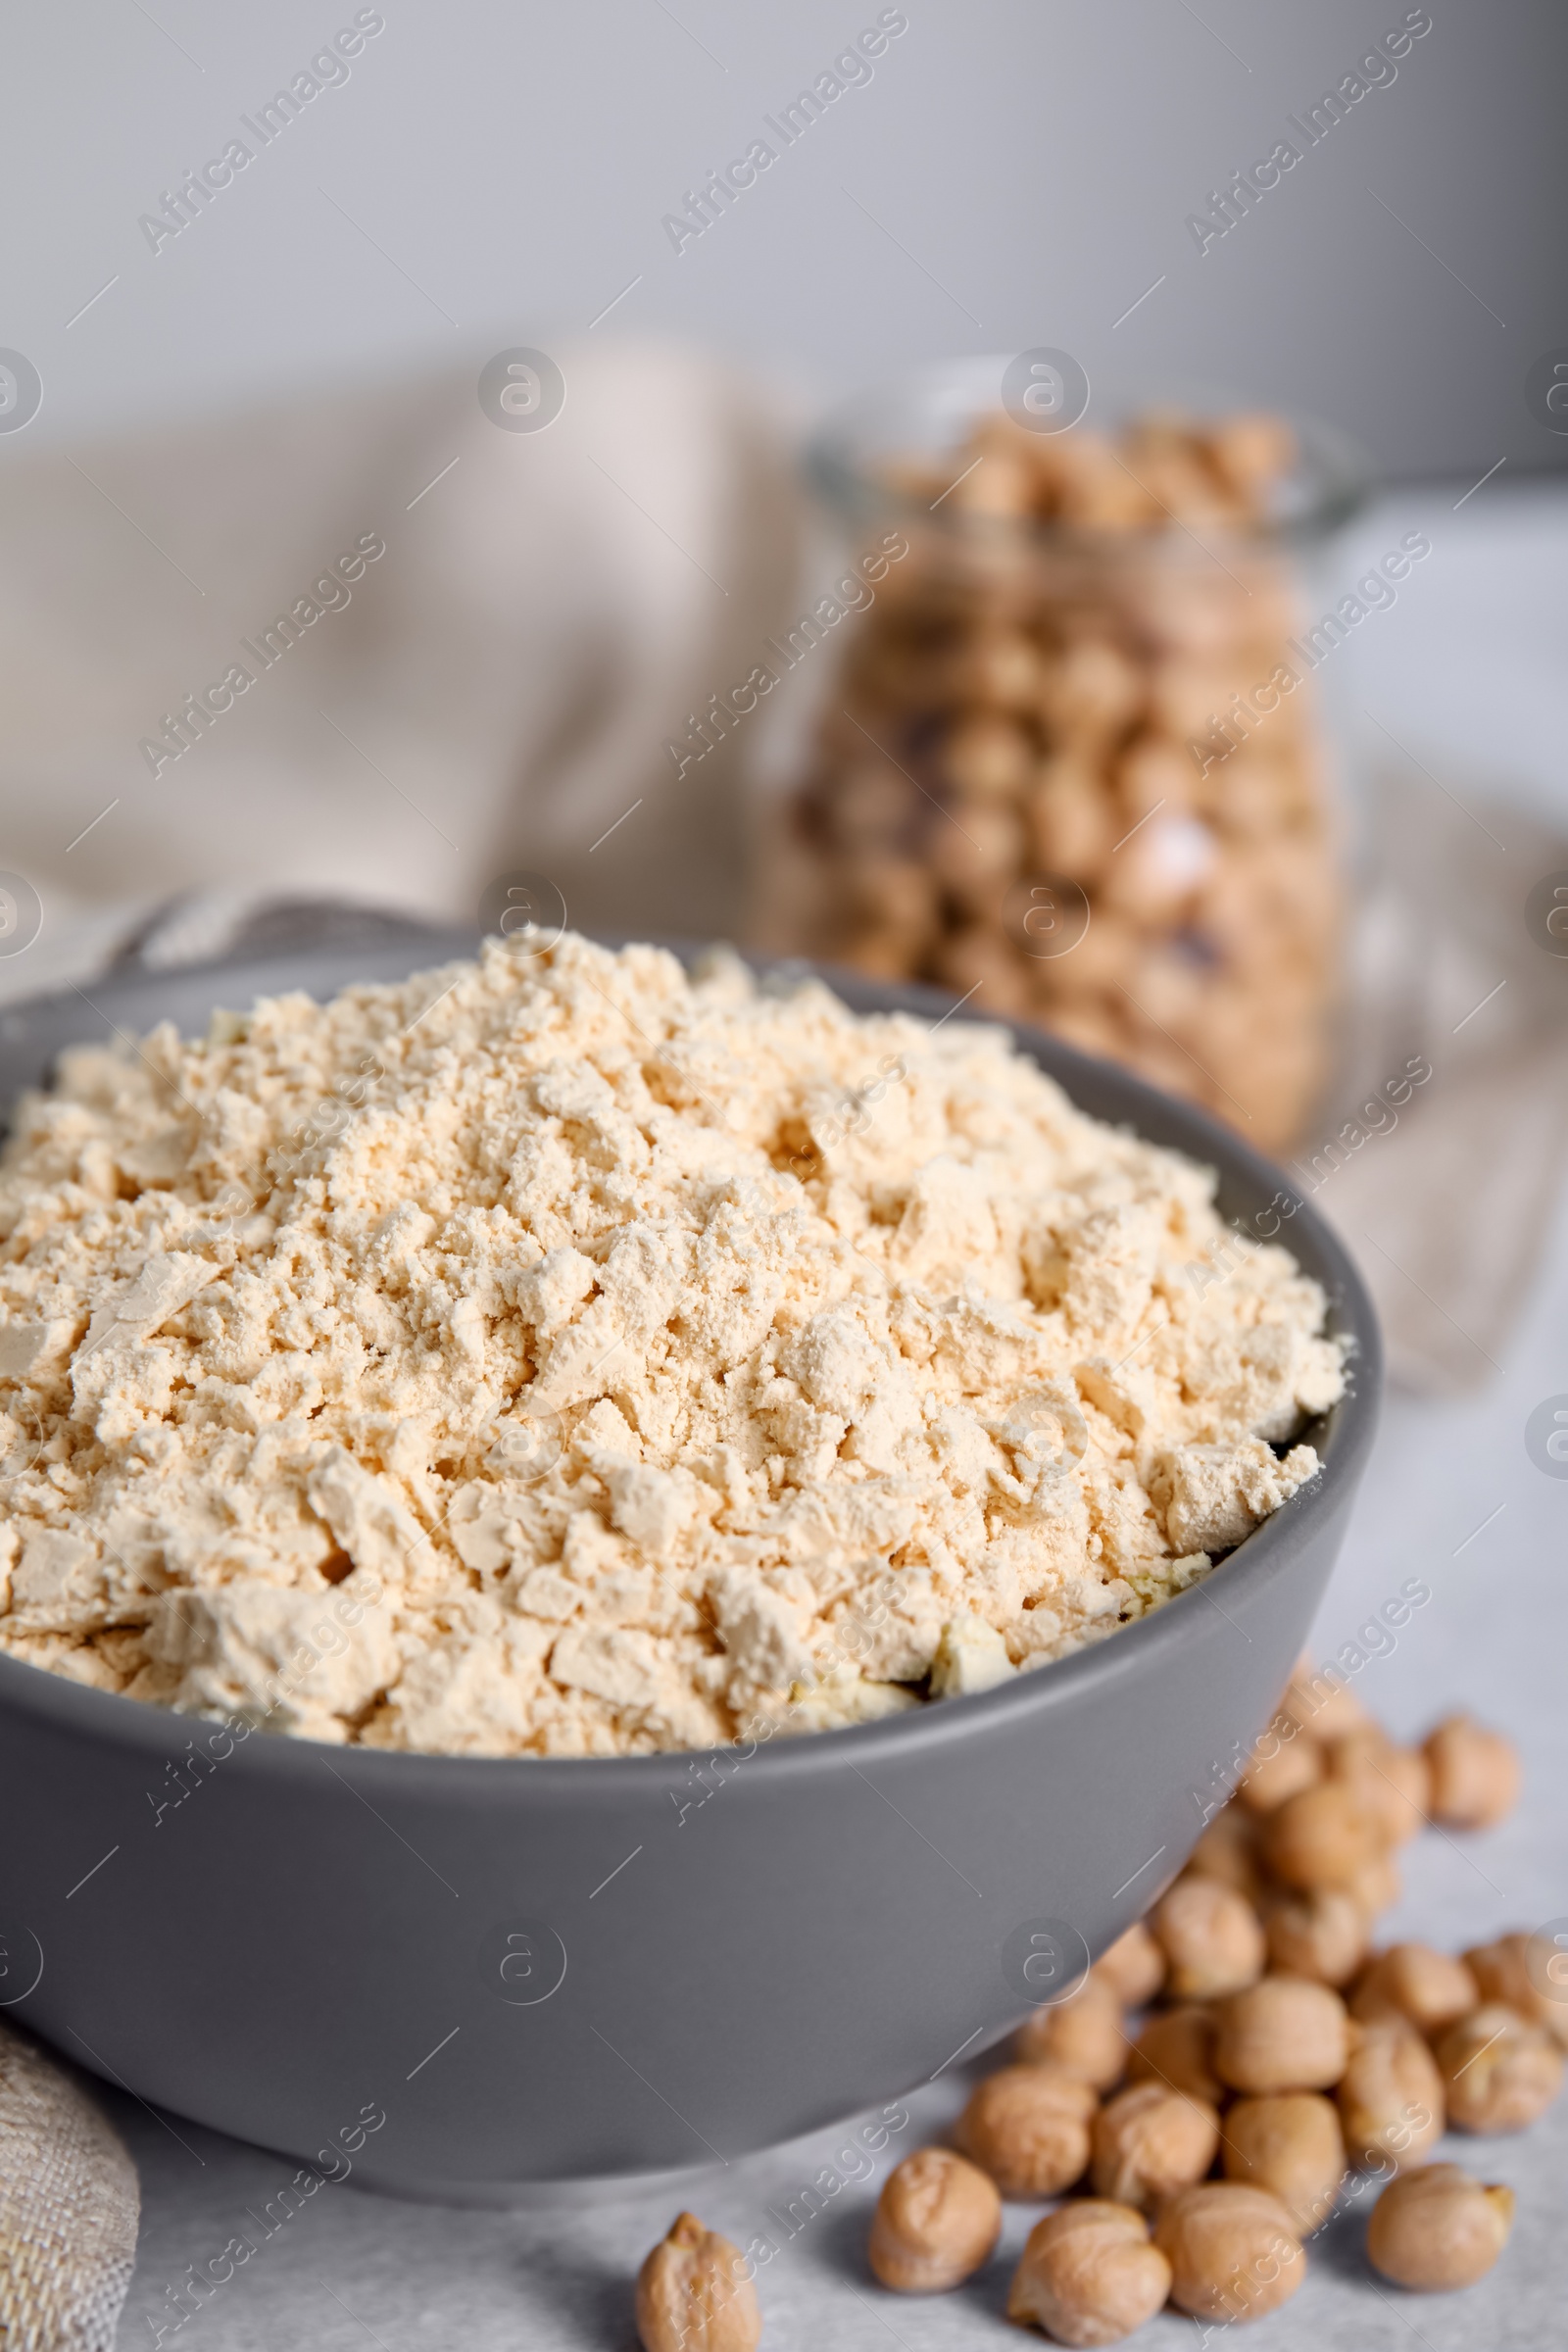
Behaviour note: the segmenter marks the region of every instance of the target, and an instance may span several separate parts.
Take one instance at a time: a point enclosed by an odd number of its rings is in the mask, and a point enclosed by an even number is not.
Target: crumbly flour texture
[[[1325,1298],[1281,1247],[1240,1247],[1215,1213],[1208,1170],[1086,1117],[994,1028],[851,1014],[815,981],[771,994],[723,955],[690,977],[662,951],[609,952],[571,936],[530,955],[528,936],[402,984],[355,986],[324,1007],[295,993],[214,1017],[206,1039],[72,1051],[51,1090],[19,1105],[0,1174],[0,1648],[39,1667],[176,1709],[338,1742],[477,1754],[612,1755],[842,1726],[1000,1683],[1110,1634],[1193,1582],[1319,1469],[1297,1431],[1343,1392],[1342,1348],[1323,1334]]]

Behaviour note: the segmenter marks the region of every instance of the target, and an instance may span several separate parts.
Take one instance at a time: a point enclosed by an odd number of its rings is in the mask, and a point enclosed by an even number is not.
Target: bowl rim
[[[1291,1242],[1303,1233],[1329,1302],[1329,1327],[1349,1339],[1350,1386],[1318,1425],[1322,1468],[1200,1581],[1084,1647],[976,1694],[925,1702],[873,1722],[797,1735],[777,1734],[740,1757],[735,1742],[611,1757],[494,1757],[337,1744],[286,1733],[251,1732],[214,1764],[318,1788],[321,1761],[349,1785],[416,1799],[511,1805],[527,1790],[556,1803],[649,1795],[686,1775],[694,1758],[730,1759],[751,1785],[783,1784],[961,1744],[1095,1691],[1106,1681],[1200,1640],[1200,1602],[1216,1609],[1239,1583],[1287,1574],[1325,1515],[1338,1514],[1341,1490],[1354,1491],[1375,1439],[1383,1376],[1382,1336],[1369,1293],[1344,1242],[1283,1170],[1207,1112],[1030,1024],[972,1010],[938,987],[878,982],[831,962],[752,954],[742,957],[760,977],[820,979],[855,1013],[904,1012],[1002,1030],[1079,1105],[1080,1090],[1121,1098],[1123,1114],[1088,1113],[1216,1169],[1220,1188],[1285,1194],[1295,1200]],[[172,1749],[228,1719],[188,1715],[81,1684],[0,1651],[0,1711],[163,1763]],[[310,953],[293,949],[270,957],[184,964],[155,975],[169,986],[205,978],[282,988]],[[433,930],[390,953],[409,956],[406,977],[433,968],[419,951],[472,956],[477,933]],[[712,943],[581,934],[610,948],[641,943],[668,949],[690,967]],[[6,1012],[20,1016],[91,1004],[74,989],[15,1002]],[[339,954],[337,961],[386,961],[360,949]],[[119,994],[113,978],[100,976],[95,993]]]

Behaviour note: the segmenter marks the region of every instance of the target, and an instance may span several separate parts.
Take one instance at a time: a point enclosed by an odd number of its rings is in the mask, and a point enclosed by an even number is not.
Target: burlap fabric
[[[7,2352],[110,2352],[134,2263],[139,2212],[139,2182],[132,2161],[96,2104],[72,2077],[13,2029],[0,2023],[0,2346]]]

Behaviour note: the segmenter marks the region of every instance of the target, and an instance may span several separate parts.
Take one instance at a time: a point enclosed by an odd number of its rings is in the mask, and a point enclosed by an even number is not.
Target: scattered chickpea
[[[1493,2268],[1510,2233],[1515,2202],[1512,2190],[1500,2184],[1482,2184],[1453,2164],[1429,2165],[1402,2176],[1385,2190],[1370,2216],[1366,2243],[1369,2260],[1384,2277],[1412,2291],[1445,2291],[1471,2285]]]
[[[1328,1780],[1286,1800],[1266,1820],[1263,1831],[1263,1853],[1269,1867],[1287,1886],[1306,1890],[1325,1886],[1351,1886],[1359,1872],[1382,1856],[1386,1843],[1380,1826],[1354,1788],[1340,1781]]]
[[[1236,1793],[1241,1804],[1253,1814],[1264,1815],[1300,1790],[1316,1785],[1326,1774],[1322,1745],[1290,1725],[1291,1736],[1282,1740],[1274,1726],[1254,1752],[1239,1782]]]
[[[1268,1977],[1223,2001],[1217,2006],[1213,2063],[1220,2080],[1234,2089],[1253,2094],[1327,2087],[1338,2082],[1347,2065],[1349,2024],[1344,2003],[1330,1987],[1309,1980],[1280,1975]]]
[[[731,2241],[710,2230],[690,2212],[681,2212],[664,2238],[650,2251],[641,2268],[636,2286],[636,2325],[644,2352],[753,2352],[760,2337],[761,2322],[756,2291],[744,2258]]]
[[[904,2159],[888,2177],[877,2202],[867,2250],[871,2269],[882,2284],[899,2292],[941,2293],[958,2285],[989,2259],[1002,2230],[1002,2204],[996,2185],[984,2172],[948,2148],[926,2147]]]
[[[1200,2318],[1233,2321],[1254,2318],[1278,2308],[1298,2289],[1305,2273],[1305,2258],[1284,2204],[1264,2190],[1236,2182],[1202,2182],[1179,2192],[1163,2206],[1154,2228],[1154,2242],[1171,2266],[1170,2299],[1178,2308]]]
[[[1499,1820],[1517,1796],[1518,1761],[1510,1741],[1460,1715],[1437,1727],[1420,1750],[1401,1749],[1371,1724],[1347,1687],[1313,1678],[1303,1662],[1238,1788],[1149,1918],[1123,1931],[1071,1995],[1037,2012],[1018,2032],[1018,2061],[978,2084],[957,2129],[966,2155],[931,2146],[905,2159],[885,2182],[872,2223],[868,2260],[882,2284],[903,2293],[939,2292],[959,2284],[990,2259],[1002,2230],[1002,2198],[1054,2198],[1089,2175],[1091,2188],[1031,2230],[1009,2291],[1008,2314],[1072,2346],[1114,2344],[1169,2301],[1200,2320],[1254,2319],[1288,2301],[1305,2275],[1302,2243],[1332,2213],[1348,2164],[1397,2174],[1368,2223],[1367,2255],[1385,2277],[1412,2289],[1465,2286],[1491,2270],[1512,2228],[1513,2192],[1425,2160],[1447,2123],[1478,2133],[1524,2129],[1560,2089],[1568,2041],[1568,1980],[1557,2002],[1530,1936],[1514,1932],[1456,1958],[1408,1941],[1366,1956],[1370,1919],[1400,1891],[1392,1852],[1428,1817],[1469,1828]],[[636,2318],[645,2352],[753,2352],[761,2330],[755,2289],[738,2249],[684,2212],[642,2265]],[[1151,2015],[1129,2049],[1125,2013],[1161,1995],[1172,2005]],[[1225,2180],[1204,2179],[1221,2150]],[[1125,2073],[1129,2086],[1098,2104]]]
[[[1425,2035],[1435,2036],[1479,2005],[1483,1993],[1467,1961],[1448,1956],[1424,1943],[1405,1940],[1374,1955],[1358,1981],[1348,2002],[1352,2019],[1368,2024],[1386,2016],[1403,2016]]]
[[[1213,2162],[1219,2143],[1219,2119],[1213,2107],[1152,2080],[1128,2087],[1103,2106],[1093,2125],[1091,2180],[1096,2195],[1149,2211],[1173,2190],[1203,2179]]]
[[[1302,1730],[1324,1742],[1360,1728],[1369,1719],[1347,1682],[1335,1678],[1331,1670],[1319,1672],[1305,1655],[1298,1661],[1281,1703],[1281,1710]]]
[[[1397,1866],[1389,1852],[1384,1850],[1360,1869],[1347,1887],[1370,1921],[1396,1904],[1402,1894],[1402,1881]]]
[[[1171,2263],[1150,2240],[1144,2216],[1127,2206],[1097,2197],[1071,2201],[1035,2226],[1028,2236],[1008,2296],[1007,2318],[1036,2324],[1061,2345],[1097,2347],[1115,2343],[1153,2317],[1165,2302],[1171,2283]]]
[[[1427,1822],[1430,1813],[1432,1773],[1424,1751],[1398,1747],[1380,1731],[1370,1726],[1333,1740],[1327,1751],[1329,1777],[1353,1788],[1370,1814],[1381,1823],[1388,1842],[1396,1845],[1409,1841]]]
[[[1491,1731],[1461,1713],[1439,1724],[1423,1745],[1431,1776],[1431,1810],[1436,1820],[1449,1827],[1476,1828],[1494,1825],[1511,1811],[1519,1794],[1520,1767],[1516,1749],[1504,1736]]]
[[[1238,2098],[1225,2115],[1223,2130],[1223,2163],[1227,2179],[1268,2191],[1283,2205],[1299,2236],[1316,2231],[1334,2209],[1346,2170],[1346,2154],[1337,2111],[1330,2099],[1311,2091]]]
[[[1373,2023],[1354,2025],[1349,2058],[1336,2093],[1349,2162],[1364,2169],[1402,2170],[1421,2163],[1443,2133],[1446,2110],[1445,2083],[1426,2042],[1404,2016],[1391,2016]]]
[[[1125,2072],[1128,2048],[1121,2002],[1108,1984],[1091,1975],[1075,1992],[1059,2001],[1043,2006],[1018,2030],[1017,2054],[1024,2063],[1048,2063],[1102,2091],[1120,2080]]]
[[[1255,1911],[1243,1894],[1215,1879],[1184,1876],[1175,1883],[1157,1904],[1151,1918],[1151,1928],[1169,1960],[1168,1990],[1177,1998],[1208,1998],[1231,1992],[1255,1982],[1262,1972],[1266,1955],[1264,1935]]]
[[[1212,2065],[1214,2022],[1212,2010],[1197,2004],[1183,2004],[1151,2017],[1133,2046],[1128,2065],[1129,2082],[1156,2081],[1200,2102],[1217,2106],[1225,2092]]]
[[[1568,1965],[1555,1950],[1537,1946],[1535,1938],[1518,1931],[1465,1952],[1464,1963],[1477,1984],[1480,2000],[1504,2003],[1545,2030],[1559,2044],[1568,2045]]]
[[[1138,1921],[1128,1928],[1094,1963],[1091,1974],[1096,1981],[1106,1984],[1125,2008],[1140,2007],[1153,1999],[1165,1983],[1166,1956],[1143,1921]]]
[[[1357,1899],[1345,1888],[1325,1887],[1308,1892],[1284,1895],[1270,1905],[1263,1916],[1270,1968],[1292,1975],[1307,1977],[1338,1987],[1349,1981],[1367,1955],[1368,1921]]]
[[[960,2120],[958,2135],[968,2155],[993,2179],[1004,2197],[1032,2199],[1057,2195],[1081,2177],[1089,2162],[1091,2122],[1098,2104],[1094,2090],[1082,2080],[1041,2063],[1008,2066],[979,2082]]]
[[[1544,2030],[1501,2003],[1487,2003],[1448,2029],[1439,2040],[1435,2055],[1446,2088],[1447,2119],[1453,2128],[1483,2133],[1519,2131],[1534,2123],[1554,2099],[1562,2084],[1563,2061],[1560,2051]]]
[[[1254,1902],[1261,1896],[1264,1883],[1259,1856],[1255,1820],[1242,1808],[1230,1803],[1209,1822],[1188,1859],[1183,1876],[1200,1877],[1226,1885]]]

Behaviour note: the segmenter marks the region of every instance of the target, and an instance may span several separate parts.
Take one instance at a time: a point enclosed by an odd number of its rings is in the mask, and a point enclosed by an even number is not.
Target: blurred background
[[[1554,1198],[1565,1109],[1551,876],[1568,865],[1560,767],[1568,318],[1556,242],[1568,172],[1557,124],[1568,25],[1542,0],[1482,13],[1160,5],[797,8],[784,20],[719,0],[620,0],[566,18],[469,4],[229,16],[180,0],[93,0],[18,24],[1,167],[17,220],[0,332],[0,804],[5,829],[0,995],[75,982],[116,954],[167,960],[224,952],[272,901],[328,900],[469,925],[520,906],[593,929],[730,938],[927,980],[1131,1061],[1281,1152],[1349,1230],[1394,1213],[1407,1244],[1391,1273],[1363,1244],[1405,1377],[1438,1389],[1482,1379],[1522,1298]],[[1389,1104],[1423,1055],[1437,1075]]]
[[[8,265],[7,324],[49,379],[39,437],[165,424],[335,379],[368,388],[517,340],[576,338],[633,277],[642,281],[600,328],[621,346],[652,335],[725,354],[805,399],[881,378],[935,356],[1060,340],[1095,373],[1127,344],[1130,364],[1337,417],[1394,477],[1472,476],[1501,455],[1516,468],[1557,468],[1563,449],[1524,409],[1525,370],[1562,332],[1558,227],[1568,172],[1556,122],[1568,29],[1547,0],[1512,0],[1503,14],[1441,8],[1396,72],[1241,234],[1200,253],[1183,224],[1230,175],[1272,148],[1408,12],[1322,0],[1316,9],[1130,0],[1091,13],[1049,3],[915,9],[861,85],[715,235],[672,251],[661,222],[706,175],[745,148],[879,13],[804,0],[784,18],[717,0],[613,0],[561,17],[466,1],[390,9],[340,84],[213,208],[206,234],[149,251],[136,223],[357,15],[284,0],[258,19],[192,5],[87,0],[66,12],[34,11],[14,26],[4,170],[14,217],[29,222]],[[1120,330],[1112,321],[1162,271],[1169,285]],[[86,321],[64,323],[115,271],[122,282]],[[637,404],[634,372],[621,379],[628,423]]]

